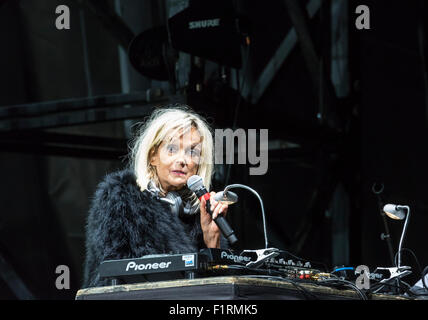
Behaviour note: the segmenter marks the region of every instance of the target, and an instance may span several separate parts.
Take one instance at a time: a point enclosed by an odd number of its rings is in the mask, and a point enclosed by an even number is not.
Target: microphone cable
[[[258,199],[260,203],[261,207],[263,223],[263,228],[265,244],[265,249],[269,248],[268,247],[267,229],[266,226],[266,220],[264,207],[262,199],[258,193],[253,189],[245,185],[241,184],[233,184],[225,187],[224,191],[224,195],[229,189],[238,188],[242,188],[247,190],[253,193]]]
[[[422,286],[427,292],[427,293],[419,294],[418,294],[411,292],[411,291],[412,290],[406,291],[407,293],[410,291],[413,296],[414,295],[417,295],[424,296],[428,295],[428,284],[426,282],[425,277],[428,273],[428,266],[423,269],[425,270],[422,270],[422,268],[420,264],[418,259],[415,254],[411,249],[407,248],[402,248],[400,252],[406,251],[410,253],[414,259],[418,268],[418,270],[421,276]],[[394,260],[396,264],[397,262],[398,251],[395,255]]]
[[[241,270],[254,272],[259,274],[253,275],[246,275],[246,277],[256,278],[273,279],[283,281],[292,284],[303,296],[307,300],[320,300],[319,297],[302,286],[295,280],[283,277],[283,273],[282,272],[270,269],[261,269],[251,268],[244,265],[222,265],[215,269],[221,270],[222,269]]]
[[[342,286],[350,288],[357,292],[361,299],[362,300],[368,300],[368,298],[364,291],[358,288],[355,284],[350,281],[342,279],[333,274],[331,274],[333,278],[329,279],[320,280],[318,283],[321,285],[324,285],[336,287],[342,287]]]

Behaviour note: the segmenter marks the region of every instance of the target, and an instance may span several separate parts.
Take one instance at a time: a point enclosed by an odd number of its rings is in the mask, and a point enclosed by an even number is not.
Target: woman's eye
[[[167,147],[166,148],[169,153],[173,153],[177,152],[178,148],[176,145],[167,145]]]
[[[191,149],[190,151],[190,155],[193,157],[199,157],[200,155],[200,150],[198,149]]]

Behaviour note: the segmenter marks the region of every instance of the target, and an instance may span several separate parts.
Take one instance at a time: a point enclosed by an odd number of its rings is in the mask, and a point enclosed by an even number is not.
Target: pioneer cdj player
[[[292,278],[308,279],[325,271],[324,268],[309,261],[299,260],[286,252],[273,248],[268,249],[235,251],[223,249],[203,249],[197,253],[148,255],[139,258],[103,261],[100,265],[99,272],[101,278],[111,280],[112,284],[121,283],[131,283],[151,281],[160,281],[222,275],[240,275],[261,273],[281,275]]]

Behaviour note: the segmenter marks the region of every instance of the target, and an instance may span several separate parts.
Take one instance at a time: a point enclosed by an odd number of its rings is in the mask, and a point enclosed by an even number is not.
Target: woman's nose
[[[187,164],[186,157],[185,158],[185,153],[184,151],[180,151],[177,155],[176,159],[175,160],[176,163],[178,163],[183,166]]]

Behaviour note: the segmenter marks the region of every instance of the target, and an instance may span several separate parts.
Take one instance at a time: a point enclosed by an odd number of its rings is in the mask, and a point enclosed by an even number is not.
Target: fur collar
[[[92,201],[87,219],[86,230],[86,255],[83,287],[105,285],[98,277],[98,267],[101,262],[107,260],[131,258],[139,257],[150,254],[175,253],[187,253],[196,252],[205,247],[201,230],[199,213],[185,219],[173,214],[167,204],[159,200],[151,193],[147,191],[142,192],[136,182],[136,178],[132,170],[127,169],[107,175],[98,186]]]

